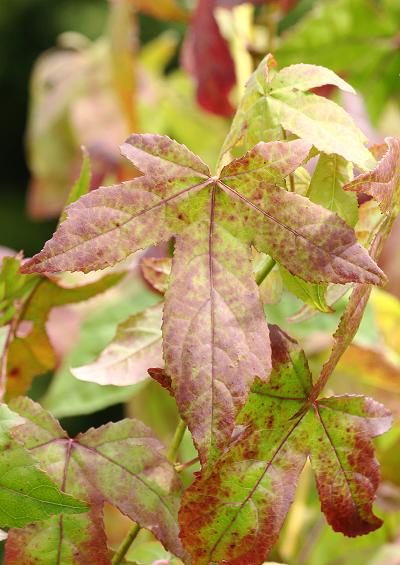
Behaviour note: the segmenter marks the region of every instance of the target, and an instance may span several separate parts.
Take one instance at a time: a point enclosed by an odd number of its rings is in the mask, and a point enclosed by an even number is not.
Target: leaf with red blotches
[[[162,294],[164,294],[168,287],[172,264],[172,259],[167,257],[163,258],[158,258],[150,257],[148,258],[144,258],[141,263],[141,268],[143,276],[148,283],[156,290]]]
[[[11,402],[12,409],[25,419],[25,423],[14,429],[14,437],[33,454],[41,466],[60,487],[62,491],[79,497],[91,505],[91,513],[73,520],[65,514],[35,526],[10,531],[6,548],[6,564],[35,562],[39,565],[52,565],[56,562],[63,565],[86,565],[90,563],[105,565],[110,563],[102,521],[102,506],[106,501],[149,530],[169,549],[178,556],[183,554],[178,535],[177,513],[180,482],[172,464],[161,454],[163,446],[141,422],[129,419],[107,424],[97,429],[92,428],[74,439],[69,438],[56,420],[39,405],[27,398],[20,397]]]
[[[228,46],[219,29],[214,13],[215,0],[199,0],[183,46],[182,55],[183,64],[186,69],[194,78],[197,84],[197,101],[204,109],[221,116],[231,116],[234,110],[229,99],[229,95],[236,82],[234,64]]]
[[[353,191],[370,195],[378,202],[383,213],[390,211],[397,215],[400,209],[400,138],[389,137],[385,139],[386,145],[386,152],[379,151],[381,158],[374,170],[361,174],[352,181],[344,186],[344,190]],[[393,202],[395,203],[395,210],[392,210]]]
[[[120,259],[137,249],[177,235],[169,289],[166,294],[163,331],[166,371],[171,377],[178,406],[192,433],[203,462],[220,450],[230,438],[236,413],[244,403],[254,377],[267,378],[270,366],[267,328],[252,270],[250,249],[251,245],[273,257],[291,272],[311,282],[366,282],[379,285],[384,275],[356,240],[354,231],[335,214],[299,195],[285,191],[285,178],[306,160],[311,145],[305,141],[260,143],[243,157],[225,166],[219,177],[211,177],[205,164],[186,148],[165,137],[139,134],[130,136],[122,151],[145,175],[127,184],[100,189],[82,198],[68,209],[68,217],[42,251],[23,267],[26,272],[101,268]]]
[[[229,133],[223,145],[222,154],[233,153],[234,155],[241,154],[259,141],[284,139],[286,130],[311,143],[320,151],[329,154],[336,154],[364,169],[368,169],[375,161],[365,145],[366,139],[353,120],[342,108],[332,101],[312,93],[310,89],[327,84],[332,84],[347,92],[354,92],[351,86],[333,72],[323,67],[305,64],[292,65],[277,72],[274,68],[277,62],[269,54],[260,64],[248,81],[245,93],[238,108]]]
[[[201,472],[183,496],[180,512],[181,538],[184,546],[191,555],[193,565],[205,565],[211,562],[231,564],[250,563],[258,565],[263,563],[276,540],[294,496],[298,478],[308,456],[315,474],[322,509],[334,530],[352,536],[365,534],[378,528],[382,522],[371,512],[379,477],[378,464],[373,455],[372,438],[383,433],[390,427],[391,419],[389,412],[379,403],[363,396],[341,396],[319,399],[307,408],[307,401],[312,388],[312,379],[304,353],[297,344],[277,327],[270,327],[273,368],[269,383],[255,382],[245,406],[236,420],[242,431],[208,473]]]
[[[149,366],[162,364],[162,337],[161,328],[163,307],[162,303],[132,316],[118,326],[115,337],[95,361],[89,364],[71,369],[72,374],[78,379],[104,385],[125,386],[138,383],[147,378],[147,370]]]
[[[60,306],[85,301],[107,290],[121,281],[125,273],[114,273],[102,277],[98,281],[81,286],[68,288],[63,286],[54,279],[50,279],[46,277],[36,277],[31,291],[21,306],[17,316],[13,338],[10,342],[7,353],[7,382],[6,391],[8,397],[13,397],[24,393],[30,386],[33,378],[53,369],[56,365],[56,357],[46,329],[46,325],[51,309]],[[18,276],[24,279],[24,274]]]

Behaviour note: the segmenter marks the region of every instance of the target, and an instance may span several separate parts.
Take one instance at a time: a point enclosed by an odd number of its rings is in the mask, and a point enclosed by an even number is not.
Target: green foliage
[[[249,2],[238,0],[113,0],[106,34],[93,42],[78,34],[63,35],[59,49],[44,55],[34,70],[28,142],[32,180],[29,211],[38,218],[62,213],[56,231],[40,253],[27,260],[6,250],[0,271],[0,401],[0,440],[0,527],[8,528],[4,564],[73,565],[140,563],[261,565],[268,562],[319,565],[358,563],[386,565],[398,559],[399,460],[400,376],[399,300],[378,288],[388,281],[378,261],[400,210],[400,146],[392,104],[398,97],[398,9],[391,1],[353,0]],[[121,402],[128,418],[95,426],[72,439],[55,418],[88,415]],[[362,93],[376,126],[394,117],[386,142],[368,148],[366,134],[380,138],[365,115],[361,121],[353,86]],[[139,49],[137,27],[149,17],[175,24]],[[184,31],[179,69],[175,55]],[[337,532],[354,539],[344,543]]]

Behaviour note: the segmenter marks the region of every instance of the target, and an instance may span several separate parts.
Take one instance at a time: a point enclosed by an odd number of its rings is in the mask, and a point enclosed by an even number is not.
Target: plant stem
[[[136,538],[141,528],[139,524],[134,524],[134,525],[120,545],[113,557],[110,565],[120,565],[127,553],[133,542]],[[170,447],[168,451],[167,457],[171,463],[175,462],[177,457],[178,451],[186,430],[186,424],[181,418],[177,427]]]
[[[259,287],[272,270],[276,263],[276,261],[270,257],[265,257],[261,266],[259,270],[257,271],[255,279],[258,286],[259,284]]]
[[[176,464],[175,467],[176,472],[180,473],[181,472],[190,467],[199,461],[199,457],[196,457],[191,460],[187,462],[180,464]]]
[[[173,463],[176,461],[178,451],[184,435],[186,428],[186,424],[181,418],[177,427],[170,447],[167,454],[168,459]]]
[[[134,525],[125,538],[114,555],[111,564],[114,565],[119,565],[122,561],[127,553],[131,545],[136,538],[140,530],[140,524],[134,524]]]

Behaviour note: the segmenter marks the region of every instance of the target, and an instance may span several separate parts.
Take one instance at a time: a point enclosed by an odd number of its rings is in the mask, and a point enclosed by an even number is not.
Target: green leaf
[[[346,193],[342,186],[353,178],[353,166],[339,155],[329,155],[322,153],[319,158],[307,192],[307,197],[312,201],[337,214],[348,224],[354,227],[358,218],[358,206],[356,194]],[[305,282],[286,271],[282,270],[283,279],[288,290],[309,305],[323,312],[332,312],[332,308],[326,302],[327,285],[320,285]]]
[[[127,419],[114,423],[110,423],[97,429],[92,428],[74,439],[69,438],[54,418],[39,405],[26,398],[18,398],[11,403],[12,409],[25,418],[27,422],[15,430],[15,435],[36,457],[54,480],[66,492],[76,494],[91,504],[91,513],[78,522],[63,514],[60,518],[48,520],[44,525],[10,532],[6,547],[6,563],[23,563],[34,557],[38,565],[52,565],[57,562],[63,565],[97,563],[110,564],[101,517],[103,502],[108,502],[152,532],[173,553],[183,555],[178,537],[177,510],[180,483],[172,465],[161,455],[162,445],[140,421]]]
[[[81,326],[79,336],[76,344],[71,351],[64,359],[62,364],[55,374],[45,395],[41,400],[41,404],[58,418],[86,414],[101,410],[111,405],[127,401],[140,391],[145,383],[145,380],[135,385],[121,387],[110,385],[99,385],[94,383],[77,380],[71,373],[70,367],[83,365],[91,363],[112,340],[118,324],[123,323],[127,315],[139,314],[143,308],[151,307],[159,300],[159,296],[146,289],[140,279],[136,277],[127,277],[122,284],[118,296],[103,297],[101,305],[85,317]]]
[[[90,161],[89,153],[87,151],[85,147],[82,147],[82,153],[83,157],[80,175],[72,187],[67,200],[65,207],[69,205],[77,200],[82,196],[88,193],[90,189],[91,178]],[[59,223],[65,220],[66,216],[66,212],[62,212]]]
[[[24,275],[19,272],[21,262],[19,257],[7,257],[3,257],[0,272],[0,326],[9,322],[16,312],[15,303],[17,300],[23,302],[40,279],[40,277],[33,275]]]
[[[358,219],[358,207],[356,195],[343,190],[343,186],[351,181],[353,177],[353,167],[350,163],[338,155],[333,154],[331,155],[321,154],[314,172],[312,176],[310,186],[307,195],[310,200],[336,213],[348,224],[354,227]]]
[[[23,419],[9,409],[6,405],[1,404],[0,410],[0,527],[22,527],[28,524],[46,519],[50,516],[62,513],[69,514],[77,514],[87,512],[88,506],[83,502],[63,493],[56,485],[44,472],[40,470],[35,459],[20,445],[10,438],[10,429],[23,424]]]
[[[340,107],[332,101],[307,91],[312,88],[326,84],[332,84],[352,93],[352,88],[331,71],[322,67],[300,64],[287,67],[277,73],[273,70],[274,60],[269,54],[260,64],[247,84],[245,93],[239,106],[228,135],[222,149],[222,155],[231,152],[241,154],[258,142],[283,139],[284,135],[282,128],[309,142],[322,152],[329,154],[334,153],[356,164],[363,169],[368,169],[375,162],[364,144],[366,139],[349,115]]]
[[[181,538],[185,547],[191,554],[193,565],[200,565],[212,562],[262,564],[274,544],[293,499],[298,478],[307,458],[311,459],[323,512],[333,529],[349,536],[365,534],[379,527],[383,522],[372,513],[372,505],[378,482],[378,464],[373,455],[372,438],[383,433],[390,427],[391,419],[389,412],[381,405],[371,399],[360,396],[340,396],[320,399],[309,405],[307,401],[312,389],[312,382],[306,358],[298,345],[275,326],[270,328],[272,349],[273,369],[269,384],[257,382],[236,422],[240,427],[236,438],[211,471],[201,473],[183,496],[180,513]]]
[[[163,363],[162,352],[162,334],[161,329],[163,305],[159,304],[153,307],[134,315],[117,327],[117,332],[111,343],[107,346],[93,363],[71,369],[72,374],[78,379],[103,385],[110,385],[125,386],[135,384],[148,378],[147,371],[149,367],[158,366]]]
[[[314,3],[313,8],[300,22],[284,35],[274,54],[282,65],[297,63],[311,63],[327,66],[335,71],[351,78],[353,86],[361,91],[374,118],[380,115],[389,96],[398,92],[398,81],[393,79],[399,75],[400,68],[395,39],[399,26],[400,14],[395,9],[396,2],[372,2],[368,0],[327,0]]]
[[[327,304],[326,298],[327,284],[317,284],[309,283],[293,275],[281,266],[280,269],[281,276],[286,288],[305,303],[322,312],[327,313],[332,312],[332,308]]]

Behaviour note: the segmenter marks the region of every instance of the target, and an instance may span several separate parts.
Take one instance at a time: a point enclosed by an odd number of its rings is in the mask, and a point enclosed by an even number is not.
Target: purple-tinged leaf
[[[195,176],[204,176],[204,179],[210,175],[209,169],[200,158],[195,155],[184,146],[171,139],[166,136],[162,136],[149,134],[134,134],[129,137],[121,147],[122,154],[131,161],[136,168],[140,170],[143,174],[150,175],[156,180],[158,177],[162,182],[167,178]]]
[[[7,543],[6,564],[12,564],[16,550],[22,563],[28,563],[34,553],[35,563],[42,565],[52,565],[57,562],[63,565],[96,563],[109,564],[101,516],[102,505],[106,501],[153,533],[168,548],[177,555],[183,555],[178,538],[177,511],[177,492],[181,485],[172,465],[161,455],[162,445],[141,422],[128,419],[115,423],[110,423],[97,429],[91,429],[73,439],[69,438],[52,416],[37,404],[27,398],[18,398],[12,402],[12,409],[26,419],[26,423],[14,429],[15,438],[25,446],[39,461],[41,466],[66,493],[75,493],[91,505],[92,513],[82,522],[71,521],[65,516],[47,521],[42,532],[41,527],[21,530],[12,530]]]
[[[71,270],[87,272],[115,264],[137,250],[168,239],[182,227],[179,223],[179,217],[184,217],[185,206],[191,192],[197,192],[210,181],[206,175],[207,167],[196,157],[184,147],[166,137],[154,135],[136,135],[129,138],[123,148],[124,152],[134,164],[140,162],[143,169],[153,173],[122,184],[99,189],[82,197],[75,203],[66,208],[67,218],[41,252],[23,266],[23,272],[54,272]]]
[[[245,402],[251,383],[256,376],[266,380],[269,368],[268,332],[250,262],[251,245],[282,263],[291,272],[312,282],[364,282],[380,284],[384,276],[362,247],[356,243],[354,231],[334,213],[314,204],[305,197],[286,191],[285,177],[301,165],[308,155],[311,145],[306,141],[260,143],[241,159],[235,160],[224,168],[219,178],[205,175],[205,166],[186,149],[167,138],[148,135],[134,135],[123,148],[136,167],[141,167],[147,174],[132,183],[98,190],[71,207],[68,218],[42,252],[28,264],[27,271],[67,268],[88,270],[105,265],[90,250],[99,250],[109,260],[115,261],[142,246],[175,235],[176,243],[169,289],[166,295],[163,330],[166,371],[171,378],[178,406],[193,435],[203,463],[210,457],[214,458],[230,438],[237,412]],[[124,224],[110,229],[94,199],[108,197],[115,210],[123,209],[128,196],[131,207],[142,210]],[[147,187],[147,197],[155,203],[149,208],[144,207],[138,185]],[[104,220],[102,229],[93,228],[99,214]],[[75,248],[70,243],[85,233]],[[90,218],[95,221],[87,227]]]
[[[269,359],[268,332],[252,271],[248,248],[218,224],[223,210],[219,209],[215,187],[210,191],[210,219],[191,225],[176,242],[170,285],[166,295],[163,329],[166,370],[171,377],[174,394],[182,416],[186,420],[203,462],[214,457],[227,442],[231,434],[238,409],[243,405],[254,377],[267,378],[270,370]]]
[[[294,341],[276,327],[270,327],[273,367],[269,384],[257,382],[236,422],[243,430],[208,473],[201,472],[183,496],[180,513],[181,538],[185,547],[191,554],[193,565],[203,565],[214,562],[236,565],[252,564],[261,565],[275,542],[294,497],[297,481],[306,460],[309,456],[316,476],[323,511],[334,529],[350,536],[368,533],[381,525],[381,521],[371,511],[379,476],[377,463],[374,458],[371,438],[386,431],[390,427],[391,416],[384,407],[370,399],[356,396],[321,399],[306,408],[312,385],[311,375],[304,354]]]
[[[310,144],[302,139],[285,143],[281,142],[259,143],[241,158],[233,161],[222,170],[220,182],[229,194],[236,198],[236,214],[229,222],[229,227],[242,234],[241,239],[247,238],[257,249],[270,255],[292,273],[310,282],[332,282],[343,283],[351,281],[366,282],[373,284],[382,284],[384,274],[371,259],[365,249],[358,244],[353,230],[339,216],[299,195],[280,188],[281,179],[297,168],[306,157],[310,149]]]
[[[170,377],[168,376],[164,369],[160,368],[149,368],[148,373],[152,379],[156,381],[165,389],[172,395],[173,395],[172,385],[172,381]]]
[[[352,181],[344,186],[345,190],[368,194],[377,200],[383,213],[392,212],[397,215],[400,209],[400,138],[389,137],[385,139],[386,143],[386,152],[382,155],[375,169],[366,173],[361,174]],[[394,202],[395,209],[391,210]]]
[[[161,329],[163,305],[159,304],[130,317],[123,323],[118,326],[115,337],[94,362],[83,366],[71,369],[72,374],[78,379],[104,385],[125,386],[138,383],[147,378],[147,370],[149,366],[162,364],[162,336]]]

